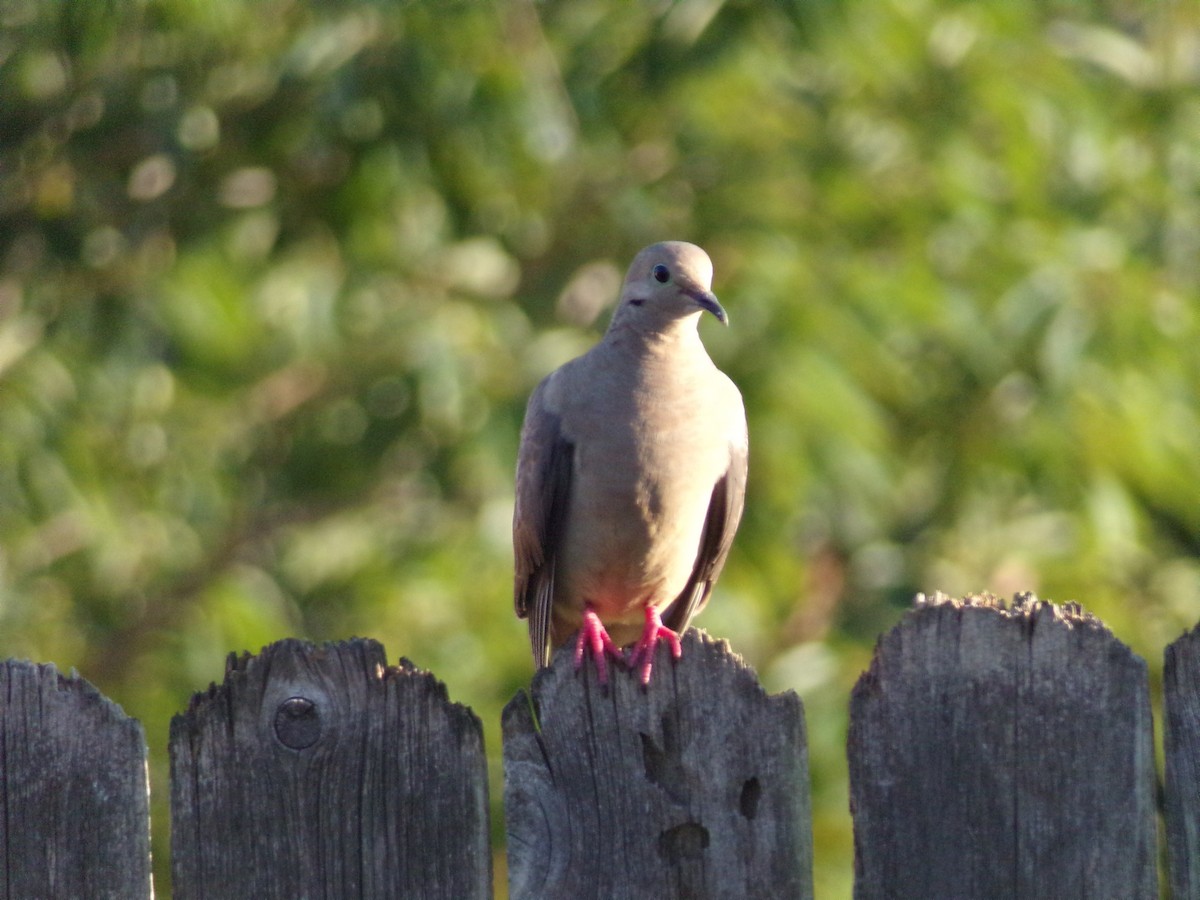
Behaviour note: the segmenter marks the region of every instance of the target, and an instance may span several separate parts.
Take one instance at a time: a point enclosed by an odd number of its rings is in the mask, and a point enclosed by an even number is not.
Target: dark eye
[[[652,274],[656,281],[660,283],[666,283],[670,278],[670,272],[666,265],[658,264],[652,270]]]

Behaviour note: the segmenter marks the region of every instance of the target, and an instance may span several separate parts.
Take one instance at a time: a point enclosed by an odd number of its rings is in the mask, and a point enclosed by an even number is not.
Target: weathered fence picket
[[[880,640],[871,666],[853,691],[848,746],[856,852],[856,898],[1147,898],[1157,896],[1155,788],[1146,665],[1091,616],[1024,596],[1007,606],[991,598],[923,600]],[[440,682],[406,662],[389,668],[380,644],[357,640],[320,646],[287,639],[251,655],[230,656],[224,683],[196,696],[171,727],[172,873],[179,898],[491,897],[487,780],[480,722],[469,709],[450,702]],[[561,653],[504,711],[505,800],[511,897],[811,897],[812,849],[803,709],[794,694],[769,697],[726,644],[689,630],[680,662],[660,652],[650,689],[620,671],[601,689],[590,666],[575,674],[570,653]],[[140,726],[82,680],[43,664],[0,662],[0,898],[151,897],[145,743]],[[1200,897],[1200,627],[1166,648],[1164,673],[1165,807],[1171,884],[1176,898]]]
[[[443,684],[405,661],[388,668],[383,647],[372,640],[316,645],[290,640],[275,643],[256,656],[230,656],[224,684],[194,697],[190,708],[172,721],[170,741],[172,784],[172,870],[175,894],[180,900],[232,898],[295,900],[332,897],[444,898],[453,900],[492,896],[486,770],[481,723],[468,708],[449,702]]]
[[[1157,896],[1154,764],[1146,665],[1095,619],[1072,607],[1055,607],[1028,595],[1006,608],[989,597],[967,602],[938,600],[921,604],[879,642],[872,665],[853,691],[848,749],[856,849],[855,898],[1077,898],[1127,900]]]
[[[100,900],[134,900],[151,897],[150,844],[146,746],[141,725],[81,678],[61,675],[53,665],[8,660],[0,664],[0,898],[96,898]]]
[[[1163,674],[1165,783],[1164,807],[1171,888],[1176,899],[1200,897],[1200,626],[1179,638],[1165,649]]]
[[[682,658],[673,664],[666,649],[660,646],[655,673],[648,690],[626,673],[618,672],[601,688],[590,664],[575,674],[571,647],[557,653],[552,666],[536,675],[530,695],[518,694],[503,714],[509,883],[512,900],[554,900],[558,898],[807,898],[812,897],[810,812],[804,719],[800,699],[793,693],[767,697],[754,675],[728,647],[692,629],[684,637]]]

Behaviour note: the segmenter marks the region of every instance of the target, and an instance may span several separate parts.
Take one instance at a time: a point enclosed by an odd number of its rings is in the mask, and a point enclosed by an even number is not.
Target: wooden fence
[[[852,693],[849,749],[857,898],[1148,898],[1159,896],[1156,783],[1146,665],[1090,615],[1020,595],[1008,606],[991,599],[924,599],[879,641],[873,662]],[[388,667],[381,645],[367,639],[319,646],[287,639],[253,655],[230,656],[224,683],[198,695],[170,727],[172,872],[178,898],[480,898],[492,896],[487,777],[480,720],[408,661]],[[679,665],[662,662],[649,692],[623,677],[602,689],[564,653],[503,711],[504,790],[510,891],[513,898],[811,898],[811,834],[803,709],[795,694],[769,696],[725,644],[690,630]],[[149,898],[151,894],[145,741],[140,726],[81,679],[40,664],[0,663],[0,898]],[[1169,880],[1175,898],[1200,898],[1200,634],[1197,629],[1167,647],[1165,661],[1165,823]]]

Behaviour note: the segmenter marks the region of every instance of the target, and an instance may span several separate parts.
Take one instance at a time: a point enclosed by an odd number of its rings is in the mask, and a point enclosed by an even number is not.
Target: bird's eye
[[[652,274],[656,281],[660,283],[666,283],[670,278],[670,272],[666,265],[658,264],[652,270]]]

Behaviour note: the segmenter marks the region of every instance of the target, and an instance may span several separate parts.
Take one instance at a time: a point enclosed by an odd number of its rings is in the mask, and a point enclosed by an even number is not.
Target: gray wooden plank
[[[1157,897],[1153,752],[1146,665],[1100,623],[1073,604],[1062,608],[1023,594],[1008,608],[994,597],[918,599],[917,608],[879,641],[872,664],[853,690],[848,745],[856,853],[855,898],[872,898],[1146,898]]]
[[[1165,812],[1169,877],[1174,898],[1200,898],[1200,626],[1183,635],[1167,647],[1164,654],[1163,689],[1164,698]]]
[[[349,642],[317,645],[289,639],[264,648],[257,656],[230,656],[224,683],[194,697],[189,709],[172,720],[171,735],[173,880],[179,900],[234,898],[415,897],[459,900],[492,896],[486,771],[481,723],[469,709],[449,701],[443,684],[403,659],[398,667],[387,667],[384,649],[375,641],[356,639]]]
[[[531,694],[520,693],[505,707],[503,722],[509,886],[512,899],[658,897],[733,898],[811,898],[811,830],[806,743],[802,704],[793,692],[768,697],[749,668],[722,643],[690,628],[683,638],[683,659],[673,664],[665,647],[659,649],[654,676],[648,691],[626,672],[614,672],[608,688],[598,686],[592,665],[575,674],[569,647],[534,677]]]
[[[11,660],[0,663],[0,898],[98,898],[102,900],[133,900],[152,897],[146,746],[141,726],[79,676],[62,676],[53,665]]]

